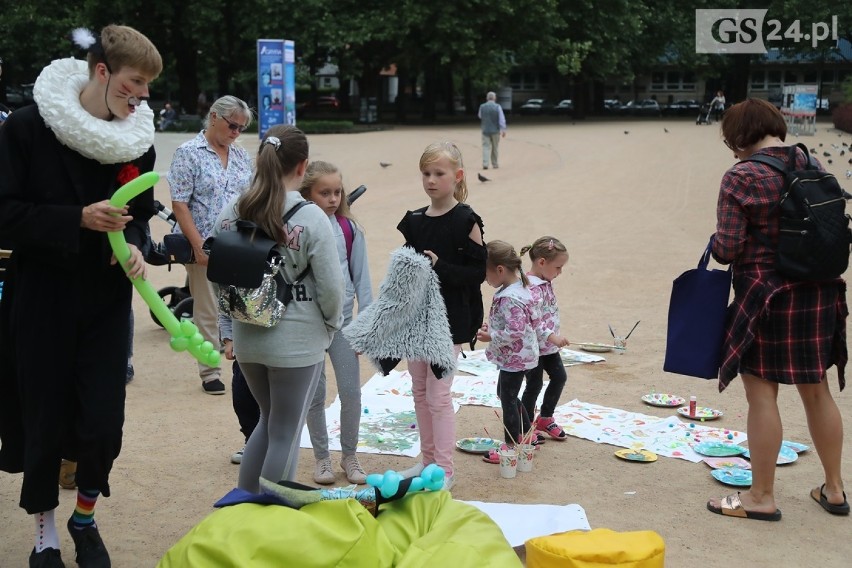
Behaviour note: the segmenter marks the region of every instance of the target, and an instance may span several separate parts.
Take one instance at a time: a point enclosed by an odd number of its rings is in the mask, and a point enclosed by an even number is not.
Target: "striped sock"
[[[94,525],[94,511],[95,505],[100,494],[98,490],[88,490],[78,489],[76,506],[72,515],[72,522],[75,529],[81,530]]]

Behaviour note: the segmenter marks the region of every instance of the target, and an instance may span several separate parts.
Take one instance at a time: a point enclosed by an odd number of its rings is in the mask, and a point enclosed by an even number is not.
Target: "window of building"
[[[793,85],[798,83],[798,77],[796,72],[787,70],[784,74],[784,84]]]
[[[806,84],[814,84],[818,82],[818,76],[816,71],[806,71],[803,76],[803,82]]]
[[[766,73],[762,70],[757,71],[751,71],[751,79],[750,88],[756,90],[762,90],[766,88],[765,82],[766,78]]]
[[[550,72],[517,71],[510,73],[509,78],[510,86],[515,90],[528,90],[533,91],[548,90],[550,87]]]
[[[651,73],[651,81],[650,90],[655,91],[690,90],[694,90],[695,86],[695,73],[690,71],[685,72],[673,71],[657,71]]]
[[[782,75],[781,71],[777,70],[768,70],[767,75],[766,87],[769,89],[780,88],[782,84]]]

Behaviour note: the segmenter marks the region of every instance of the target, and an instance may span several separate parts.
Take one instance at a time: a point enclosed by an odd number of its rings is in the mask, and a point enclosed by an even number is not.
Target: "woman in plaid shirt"
[[[842,418],[829,390],[826,370],[836,364],[841,391],[845,385],[844,371],[847,360],[845,321],[848,313],[845,296],[846,284],[841,278],[827,281],[792,281],[774,271],[775,250],[762,242],[778,242],[778,202],[785,182],[782,175],[763,163],[741,161],[729,169],[722,179],[717,208],[717,228],[712,249],[714,258],[724,264],[733,264],[734,301],[730,309],[719,382],[721,392],[739,372],[742,377],[749,406],[747,426],[753,478],[751,490],[708,502],[708,510],[724,515],[775,521],[782,517],[774,498],[775,463],[782,443],[782,424],[777,404],[778,384],[794,384],[803,402],[811,435],[825,473],[825,483],[811,491],[811,497],[831,514],[849,514],[849,508],[841,478]],[[725,144],[740,161],[760,152],[787,162],[786,125],[783,116],[771,103],[757,99],[749,99],[728,109],[720,125]],[[804,167],[808,157],[799,151],[796,167]],[[757,239],[755,231],[764,236]]]

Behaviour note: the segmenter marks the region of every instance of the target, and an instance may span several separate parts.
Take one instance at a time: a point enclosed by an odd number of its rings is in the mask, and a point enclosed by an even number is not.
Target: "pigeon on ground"
[[[669,133],[669,130],[668,129],[664,127],[664,131],[665,133]]]
[[[827,162],[828,164],[832,164],[834,162],[830,159],[828,159]]]
[[[848,161],[849,164],[852,164],[852,159],[851,157]]]
[[[484,176],[480,173],[477,173],[477,177],[480,182],[486,182],[491,181],[490,179]]]
[[[830,153],[826,151],[827,152],[823,152],[823,156],[828,157],[832,155]]]
[[[810,152],[815,155],[817,154],[817,152],[816,148],[812,148],[811,147]]]
[[[848,179],[852,178],[852,170],[847,170],[846,173],[846,178]]]
[[[392,165],[391,163],[381,162],[380,161],[380,165],[382,168],[386,168]]]
[[[629,133],[629,131],[625,130],[624,133],[626,135],[630,134]]]
[[[823,143],[819,143],[819,147],[823,147]]]
[[[840,153],[841,156],[844,156],[846,154],[845,150],[841,150]]]

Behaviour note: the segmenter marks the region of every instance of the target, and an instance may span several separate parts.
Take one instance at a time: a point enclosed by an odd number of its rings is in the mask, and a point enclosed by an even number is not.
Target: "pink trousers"
[[[411,376],[416,418],[420,435],[422,462],[425,466],[434,463],[444,469],[447,476],[453,475],[453,456],[456,442],[455,425],[455,414],[452,402],[451,390],[455,369],[443,379],[436,378],[427,362],[423,361],[408,360],[408,369]],[[454,345],[454,351],[456,358],[461,350],[461,345]]]

